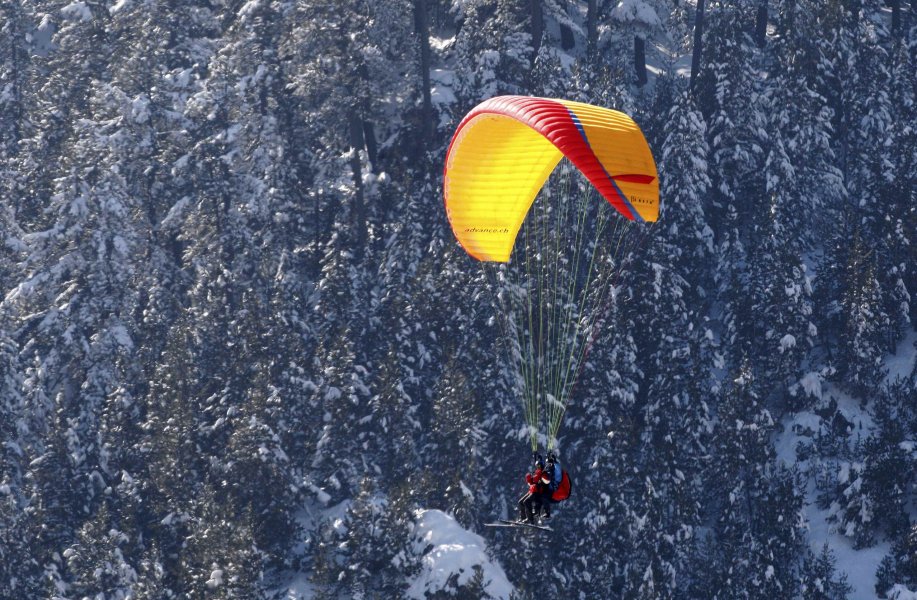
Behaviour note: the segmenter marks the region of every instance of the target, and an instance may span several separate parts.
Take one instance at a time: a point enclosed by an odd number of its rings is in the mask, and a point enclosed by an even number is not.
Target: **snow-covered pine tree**
[[[145,470],[138,475],[139,496],[143,499],[144,529],[155,542],[148,543],[138,567],[138,586],[152,597],[157,589],[163,594],[187,595],[212,590],[221,597],[259,597],[259,582],[268,568],[281,566],[268,559],[265,550],[284,546],[295,530],[284,521],[283,503],[290,502],[289,481],[278,483],[276,463],[286,464],[270,444],[273,437],[256,416],[247,419],[239,414],[244,409],[248,415],[266,410],[252,389],[252,407],[227,406],[217,415],[212,397],[207,397],[208,384],[201,375],[202,349],[192,336],[199,335],[187,322],[177,323],[165,348],[161,368],[150,390],[144,426],[148,436],[142,443],[148,457]],[[241,482],[258,479],[257,499],[246,495],[249,488]]]
[[[267,595],[261,588],[265,575],[264,566],[269,563],[269,556],[253,541],[257,536],[251,527],[265,515],[256,514],[251,506],[238,506],[222,500],[223,488],[222,482],[209,482],[200,488],[199,495],[194,502],[194,511],[186,523],[187,533],[178,556],[176,579],[168,581],[177,584],[176,596],[211,597],[228,600],[232,598],[243,597],[258,599]]]
[[[837,153],[846,194],[833,213],[834,222],[825,253],[825,271],[820,295],[827,299],[821,302],[824,333],[831,352],[837,342],[835,361],[840,379],[858,394],[875,394],[882,376],[880,365],[882,355],[887,351],[893,320],[885,310],[890,304],[885,296],[893,291],[881,283],[893,267],[884,261],[873,241],[885,237],[883,231],[889,229],[888,239],[892,239],[895,223],[885,218],[888,213],[882,191],[893,164],[888,156],[896,151],[888,143],[893,124],[894,111],[889,98],[890,80],[886,49],[880,44],[886,35],[884,26],[870,18],[880,10],[877,2],[867,1],[844,5],[827,5],[822,8],[824,37],[833,41],[821,47],[828,59],[822,79],[823,92],[835,114]]]
[[[337,501],[352,495],[365,475],[361,447],[367,440],[371,398],[369,365],[362,360],[369,358],[369,348],[362,346],[359,341],[368,333],[370,317],[367,313],[370,302],[365,273],[359,268],[353,252],[352,228],[348,226],[349,217],[345,206],[341,220],[335,223],[335,232],[327,243],[322,261],[322,277],[318,282],[312,308],[316,334],[320,340],[311,368],[316,375],[314,392],[310,401],[311,409],[321,415],[321,429],[313,432],[314,439],[305,450],[311,453],[311,474],[317,485],[326,490]]]
[[[899,594],[901,586],[909,591],[917,586],[917,526],[911,526],[910,531],[893,543],[891,550],[883,559],[876,574],[875,592],[884,597],[894,597],[889,595],[897,586]]]
[[[698,315],[686,306],[682,298],[685,283],[670,265],[654,264],[652,281],[636,283],[631,289],[642,293],[644,301],[636,304],[636,311],[644,319],[635,329],[640,340],[655,340],[656,344],[641,343],[637,345],[641,366],[645,374],[643,389],[638,395],[639,410],[635,435],[639,436],[639,451],[631,457],[640,467],[645,503],[657,503],[656,510],[638,511],[642,531],[635,536],[655,538],[656,551],[665,556],[666,566],[653,563],[654,577],[664,577],[666,585],[655,592],[661,594],[682,588],[690,572],[688,565],[693,549],[693,530],[701,524],[703,492],[700,486],[710,445],[709,383],[708,378],[710,353],[707,329],[696,321]],[[650,249],[664,247],[663,243],[651,245]]]
[[[60,546],[56,544],[63,537],[59,521],[54,511],[58,497],[44,490],[45,479],[34,477],[38,473],[43,473],[44,463],[55,462],[45,443],[46,432],[52,428],[54,404],[46,395],[50,373],[43,369],[41,358],[34,357],[30,360],[21,356],[11,339],[6,339],[0,352],[6,368],[3,385],[16,384],[20,392],[7,388],[3,390],[6,401],[3,409],[10,418],[6,434],[11,436],[4,452],[4,479],[10,490],[2,499],[5,534],[9,536],[7,571],[0,583],[0,591],[12,590],[11,596],[30,595],[39,596],[58,585],[65,586],[55,563],[55,552]],[[44,507],[30,506],[41,492],[50,505],[49,510]],[[46,469],[53,471],[54,465],[49,464]]]
[[[663,38],[665,33],[665,25],[661,15],[665,15],[663,0],[620,0],[610,12],[609,16],[611,21],[618,24],[614,29],[618,29],[622,33],[614,32],[626,39],[630,35],[633,46],[632,56],[633,80],[639,88],[647,84],[648,78],[646,64],[646,56],[647,40],[653,41],[658,38]]]
[[[457,112],[463,114],[483,99],[498,95],[523,93],[531,83],[529,76],[533,62],[531,32],[526,23],[529,13],[527,3],[521,3],[510,0],[472,0],[460,4],[459,27],[454,45],[455,73],[454,87],[458,101]]]
[[[51,370],[55,376],[31,380],[49,386],[39,394],[54,400],[53,418],[42,425],[45,442],[36,444],[31,471],[34,478],[36,504],[43,504],[43,519],[50,529],[49,541],[39,552],[41,562],[64,550],[82,520],[94,512],[117,467],[108,460],[101,417],[122,381],[131,378],[136,291],[131,284],[140,267],[138,259],[143,253],[143,235],[137,219],[137,205],[115,163],[124,150],[117,128],[110,123],[110,86],[94,78],[103,58],[105,43],[101,23],[94,23],[88,6],[85,13],[62,12],[68,21],[57,32],[55,49],[47,59],[50,74],[36,106],[50,101],[60,108],[46,118],[53,121],[69,110],[67,125],[44,122],[21,156],[22,164],[47,157],[48,152],[63,152],[41,173],[32,174],[33,195],[28,209],[19,213],[19,220],[25,227],[22,250],[29,252],[18,284],[6,298],[4,308],[29,319],[19,331],[21,348],[26,355],[39,357],[39,370]],[[70,576],[62,564],[55,572],[65,580]],[[95,43],[81,45],[86,35]],[[44,410],[41,403],[35,405],[37,415]]]
[[[911,125],[917,121],[917,53],[896,42],[888,51],[889,71],[887,87],[891,127],[882,132],[866,132],[872,135],[885,137],[881,155],[872,157],[878,174],[877,187],[882,214],[875,220],[880,283],[886,292],[884,311],[889,317],[886,346],[886,352],[894,352],[898,341],[913,321],[917,299],[917,287],[914,283],[915,239],[917,228],[917,127]]]
[[[371,237],[377,236],[386,219],[389,201],[379,202],[373,188],[385,154],[377,140],[388,137],[387,145],[401,149],[401,156],[410,155],[414,149],[410,139],[401,139],[400,129],[389,125],[390,114],[402,114],[408,108],[401,103],[412,94],[401,92],[405,79],[412,89],[419,85],[417,71],[412,65],[413,54],[403,40],[411,37],[413,26],[410,1],[376,2],[364,0],[349,0],[344,5],[315,2],[300,3],[293,7],[290,16],[295,22],[307,25],[294,28],[287,46],[290,62],[289,87],[301,101],[305,114],[305,151],[309,153],[313,180],[311,184],[319,236],[317,250],[324,243],[335,219],[339,219],[338,203],[348,203],[348,226],[352,227],[352,251],[360,257]]]
[[[338,534],[337,555],[337,586],[347,589],[353,598],[365,598],[402,597],[405,592],[412,573],[417,567],[416,561],[412,562],[411,512],[407,504],[393,502],[383,494],[374,483],[374,478],[366,477],[360,483],[359,490],[342,521],[336,528]]]
[[[702,316],[709,309],[700,267],[712,252],[709,227],[705,224],[703,204],[709,182],[706,175],[707,156],[703,120],[689,96],[683,93],[670,114],[660,176],[665,196],[664,220],[647,234],[647,241],[638,247],[623,279],[628,301],[623,308],[632,321],[643,382],[638,393],[638,410],[634,435],[639,439],[638,452],[631,458],[639,466],[641,508],[633,509],[637,531],[630,532],[637,549],[642,548],[643,558],[628,566],[627,588],[638,594],[672,596],[690,580],[690,563],[694,548],[693,530],[700,524],[702,491],[699,487],[709,446],[709,369],[711,336]]]
[[[579,531],[570,551],[583,556],[585,560],[566,565],[568,576],[581,583],[583,592],[590,595],[620,594],[625,583],[624,574],[633,545],[639,540],[639,533],[634,530],[635,515],[643,515],[644,510],[640,503],[643,486],[639,469],[634,466],[639,460],[639,413],[638,396],[643,375],[640,369],[632,325],[620,306],[613,306],[606,318],[607,323],[596,337],[565,415],[560,460],[565,463],[575,481],[576,520],[572,526]],[[598,556],[616,557],[611,561],[598,560]],[[572,508],[572,502],[567,506],[561,506],[558,512]]]
[[[504,497],[504,486],[491,488],[476,474],[480,471],[501,466],[491,464],[496,462],[483,445],[484,437],[483,424],[485,420],[481,401],[473,381],[477,377],[486,376],[487,371],[476,369],[468,359],[466,349],[447,347],[442,350],[447,358],[427,406],[418,406],[423,430],[426,434],[421,437],[422,444],[418,448],[422,455],[425,477],[416,479],[416,499],[420,506],[429,506],[448,511],[462,523],[489,522],[493,512],[500,514],[504,507],[499,504],[499,500],[512,501]]]
[[[632,512],[627,517],[628,557],[623,569],[623,585],[621,597],[643,600],[676,598],[688,578],[684,556],[691,554],[685,552],[684,543],[690,548],[692,525],[686,525],[673,535],[666,527],[667,500],[664,493],[655,489],[651,476],[645,476],[643,493],[638,497]]]
[[[308,332],[295,304],[302,301],[290,291],[307,290],[291,271],[290,258],[301,242],[292,237],[303,214],[295,205],[297,178],[281,125],[290,108],[285,80],[277,49],[285,32],[280,6],[251,3],[241,9],[238,20],[224,34],[225,44],[209,63],[209,83],[189,104],[189,118],[216,113],[222,117],[193,132],[199,138],[192,153],[191,178],[197,190],[198,205],[187,209],[185,235],[190,235],[185,259],[195,265],[195,282],[189,291],[194,313],[220,315],[215,322],[202,317],[196,335],[201,342],[199,357],[213,374],[210,385],[200,390],[203,410],[211,420],[201,441],[211,462],[207,480],[220,491],[225,510],[252,518],[243,524],[251,538],[251,551],[257,556],[286,554],[295,528],[282,507],[294,504],[296,487],[285,442],[290,440],[288,418],[293,411],[284,403],[302,401],[308,387],[296,378],[304,344],[300,335]],[[275,565],[259,564],[252,565],[256,572]]]
[[[795,177],[796,173],[781,132],[780,120],[769,129],[768,152],[764,167],[766,196],[751,209],[756,241],[749,252],[747,291],[750,302],[748,315],[752,320],[740,329],[740,344],[744,353],[751,357],[755,369],[766,382],[761,390],[765,397],[784,397],[789,386],[795,384],[802,375],[802,362],[814,344],[817,330],[812,321],[811,278],[802,256],[804,248],[799,233],[806,225],[798,221],[806,197]]]
[[[113,130],[120,139],[118,154],[112,158],[113,166],[123,177],[130,194],[138,200],[138,218],[148,242],[138,258],[145,267],[135,274],[138,292],[137,313],[142,317],[133,333],[140,364],[149,365],[155,363],[168,337],[168,329],[178,320],[189,282],[182,255],[186,244],[180,239],[184,215],[194,195],[191,169],[186,168],[191,155],[193,120],[185,111],[187,101],[201,90],[213,52],[213,40],[221,33],[216,14],[206,2],[191,1],[179,3],[160,3],[152,7],[128,1],[111,6],[109,27],[112,37],[109,97],[107,101]]]
[[[189,269],[188,314],[195,315],[185,341],[193,342],[196,367],[210,374],[189,392],[203,422],[194,437],[205,464],[197,477],[200,485],[211,486],[222,505],[210,508],[193,501],[184,511],[212,515],[239,513],[238,526],[251,539],[247,547],[227,548],[226,564],[246,564],[269,549],[286,548],[294,529],[279,506],[293,503],[288,456],[284,450],[280,424],[285,421],[280,392],[274,382],[290,382],[281,374],[293,365],[277,356],[303,348],[297,337],[272,309],[280,278],[283,259],[294,247],[289,237],[272,231],[273,218],[284,222],[291,212],[286,200],[290,189],[279,126],[268,110],[278,105],[279,67],[273,48],[277,45],[279,20],[272,6],[252,7],[223,37],[223,45],[208,64],[210,81],[185,104],[186,118],[196,125],[189,134],[194,142],[187,159],[178,161],[177,170],[189,184],[189,196],[195,200],[169,212],[169,217],[178,222],[185,247],[180,259]],[[244,568],[260,573],[268,566],[257,560]],[[222,527],[217,523],[201,523],[201,527]],[[256,482],[253,488],[238,482]]]
[[[141,526],[152,542],[145,550],[137,584],[142,589],[161,590],[163,594],[180,594],[187,583],[182,573],[181,552],[190,533],[189,524],[195,512],[194,504],[200,493],[208,460],[200,450],[199,436],[205,426],[200,413],[203,370],[198,362],[193,330],[186,316],[172,325],[142,403],[144,416],[142,428],[145,433],[138,446],[144,451],[143,469],[133,474],[139,495],[143,500],[142,513],[148,520]]]
[[[441,307],[440,273],[441,255],[431,245],[431,239],[443,225],[438,215],[425,204],[435,194],[421,165],[395,212],[402,216],[388,226],[391,234],[385,249],[379,271],[380,286],[377,314],[380,330],[378,336],[378,392],[372,399],[373,421],[377,432],[371,441],[374,466],[388,472],[406,472],[421,464],[426,467],[438,457],[437,453],[418,452],[420,447],[428,443],[428,419],[438,400],[437,390],[443,379],[450,376],[444,365],[446,313]],[[434,435],[430,441],[436,444],[442,442]]]
[[[800,373],[801,362],[817,339],[811,285],[813,273],[804,260],[820,232],[830,224],[822,207],[835,206],[843,195],[840,171],[834,165],[834,153],[830,146],[833,114],[824,96],[816,90],[825,88],[818,68],[826,63],[823,52],[810,30],[817,27],[818,9],[804,3],[789,2],[776,5],[777,28],[785,32],[767,49],[775,75],[764,91],[760,110],[765,116],[760,142],[767,153],[762,169],[764,189],[759,199],[749,204],[750,220],[757,234],[748,261],[748,293],[753,299],[749,316],[754,324],[745,341],[745,352],[753,355],[761,373],[778,373],[777,377],[767,377],[773,383],[771,392],[784,397],[787,386],[795,383]],[[794,400],[788,408],[799,408]]]
[[[716,289],[716,317],[721,323],[722,349],[728,368],[738,369],[743,360],[748,358],[748,347],[752,340],[758,341],[752,326],[755,322],[752,307],[754,292],[748,268],[752,263],[751,252],[759,241],[753,214],[765,194],[762,172],[766,155],[762,142],[766,123],[765,82],[757,74],[763,67],[763,57],[743,25],[751,17],[747,3],[727,1],[709,8],[706,36],[710,40],[705,46],[706,66],[696,82],[694,95],[706,116],[711,157],[708,170],[711,180],[711,202],[704,212],[714,235],[716,266],[714,274]]]
[[[665,231],[654,233],[669,243],[671,254],[667,254],[677,266],[682,277],[693,284],[685,290],[685,302],[689,304],[709,302],[709,272],[704,266],[713,256],[713,232],[706,220],[711,182],[709,175],[709,147],[706,140],[707,128],[702,114],[697,108],[692,96],[685,91],[677,96],[675,105],[668,114],[664,131],[664,138],[659,165],[662,202],[662,216],[657,226]]]
[[[801,579],[799,565],[805,550],[805,532],[802,512],[804,497],[802,485],[792,471],[778,462],[773,449],[767,442],[775,424],[770,412],[765,408],[751,368],[746,363],[720,392],[716,409],[718,418],[712,434],[714,442],[711,453],[708,504],[717,521],[699,558],[709,576],[705,581],[697,581],[695,592],[708,597],[730,597],[745,593],[761,597],[792,596],[798,593]]]
[[[250,537],[248,545],[256,556],[266,560],[250,567],[261,574],[270,569],[286,569],[292,562],[281,558],[291,555],[298,528],[286,507],[296,504],[299,499],[296,489],[302,480],[295,478],[285,441],[290,437],[281,435],[287,426],[287,416],[291,411],[283,404],[302,400],[299,396],[282,394],[289,389],[277,384],[286,381],[282,374],[287,365],[278,361],[273,350],[293,336],[281,335],[282,329],[272,322],[274,316],[268,309],[253,302],[241,318],[236,333],[229,334],[247,342],[241,350],[237,370],[248,376],[248,384],[237,406],[229,406],[225,412],[229,434],[223,445],[218,472],[212,475],[221,502],[227,513],[243,515],[232,522],[242,524]],[[264,331],[260,337],[253,332]]]
[[[137,578],[137,572],[131,562],[137,558],[134,547],[140,540],[139,536],[133,538],[121,529],[123,527],[130,531],[135,531],[138,524],[129,517],[125,522],[110,514],[104,502],[84,524],[76,531],[76,539],[61,553],[68,570],[73,580],[67,592],[77,595],[93,595],[107,597],[129,597]]]
[[[912,526],[907,507],[914,497],[915,471],[915,457],[907,448],[908,441],[917,434],[917,420],[912,409],[915,386],[913,376],[884,387],[871,405],[877,427],[877,431],[864,442],[861,459],[850,469],[850,473],[838,490],[837,502],[840,506],[838,530],[853,539],[857,547],[869,547],[883,538],[898,543],[909,535]]]
[[[848,249],[841,252],[847,256],[841,285],[845,287],[838,306],[843,319],[843,326],[838,335],[839,344],[837,362],[839,374],[847,386],[860,396],[867,397],[877,393],[885,372],[881,362],[884,354],[886,332],[889,325],[889,318],[884,312],[882,287],[878,279],[876,257],[856,230]],[[836,240],[834,248],[841,244],[847,244],[848,240]]]
[[[768,113],[768,131],[779,130],[784,154],[788,157],[797,189],[788,192],[794,197],[794,217],[786,225],[793,227],[787,234],[801,250],[810,250],[832,226],[833,207],[838,206],[844,198],[843,173],[838,167],[835,140],[837,115],[826,95],[830,88],[831,66],[827,45],[817,33],[824,18],[822,4],[808,0],[787,0],[775,3],[774,12],[777,30],[785,32],[774,40],[770,48],[774,81],[767,91],[771,107]]]
[[[838,572],[836,566],[838,560],[826,542],[818,554],[811,553],[806,559],[802,568],[803,578],[803,585],[800,597],[804,600],[847,600],[852,590],[846,574]]]
[[[30,534],[27,524],[29,516],[25,509],[28,504],[28,489],[23,477],[27,469],[27,440],[30,436],[25,399],[22,392],[23,379],[17,346],[4,330],[5,320],[0,320],[0,439],[4,442],[0,450],[0,595],[11,597],[35,593],[36,568],[30,562],[32,551]]]
[[[17,164],[20,141],[29,135],[29,125],[27,104],[24,100],[30,77],[31,63],[28,55],[36,50],[27,41],[32,28],[27,2],[11,2],[0,5],[0,141],[0,197],[7,199],[2,210],[12,212],[21,208],[24,200],[21,185],[21,172]],[[0,271],[0,282],[5,279]]]

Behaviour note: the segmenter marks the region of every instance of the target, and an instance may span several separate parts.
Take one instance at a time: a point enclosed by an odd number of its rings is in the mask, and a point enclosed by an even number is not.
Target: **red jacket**
[[[526,481],[529,485],[529,492],[534,494],[537,493],[547,493],[550,482],[550,478],[548,474],[541,469],[536,468],[534,474],[528,473],[526,475]]]

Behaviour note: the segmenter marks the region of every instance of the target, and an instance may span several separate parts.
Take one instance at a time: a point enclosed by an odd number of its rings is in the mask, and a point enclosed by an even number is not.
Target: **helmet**
[[[547,462],[550,463],[555,463],[556,461],[556,456],[554,452],[550,450],[547,455]]]

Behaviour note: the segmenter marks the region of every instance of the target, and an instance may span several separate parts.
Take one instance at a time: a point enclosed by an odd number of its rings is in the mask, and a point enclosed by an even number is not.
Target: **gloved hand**
[[[532,485],[535,481],[531,473],[526,473],[525,477],[526,483]]]
[[[533,483],[530,483],[529,489],[529,493],[532,494],[538,493],[537,492],[537,484]]]

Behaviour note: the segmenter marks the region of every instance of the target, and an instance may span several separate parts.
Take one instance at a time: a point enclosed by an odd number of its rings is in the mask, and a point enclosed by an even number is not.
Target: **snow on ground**
[[[895,381],[899,377],[904,379],[912,372],[915,367],[915,361],[917,361],[917,331],[911,330],[897,346],[895,354],[888,357],[885,362],[885,366],[888,370],[887,381],[890,383]]]
[[[305,532],[315,533],[319,522],[331,522],[335,528],[343,528],[343,520],[350,505],[350,501],[344,501],[334,505],[328,505],[328,495],[322,490],[314,486],[310,486],[316,494],[315,501],[304,504],[296,514],[295,519]],[[276,587],[270,589],[277,599],[287,600],[312,600],[316,595],[316,589],[310,580],[311,572],[296,572],[290,571],[287,578]],[[294,553],[299,554],[303,553],[308,542],[308,537],[294,547]]]
[[[486,543],[482,537],[461,527],[453,517],[439,510],[417,510],[414,532],[415,548],[418,554],[423,555],[421,573],[412,581],[407,597],[423,600],[428,592],[432,593],[449,588],[449,579],[457,574],[457,585],[466,585],[475,574],[475,567],[479,567],[483,572],[486,592],[495,599],[508,599],[514,588],[509,582],[501,566],[486,554]]]
[[[624,23],[633,23],[638,26],[650,27],[661,26],[661,21],[655,10],[648,4],[644,2],[636,0],[620,0],[611,13],[612,19]]]
[[[849,600],[875,600],[876,572],[881,561],[890,552],[890,544],[886,542],[879,543],[872,547],[856,550],[851,539],[835,531],[835,524],[828,521],[832,509],[820,510],[813,501],[809,501],[804,512],[809,528],[809,538],[810,548],[816,553],[821,551],[825,543],[830,547],[837,561],[836,567],[839,572],[845,573],[852,588]],[[808,492],[809,497],[813,499],[815,492],[815,482],[810,480]]]
[[[899,584],[895,584],[886,596],[895,600],[917,600],[917,592],[912,591]]]
[[[649,55],[654,56],[654,60],[650,62],[648,57],[647,67],[648,71],[654,75],[658,76],[664,74],[669,68],[674,75],[686,79],[690,78],[692,57],[691,54],[683,54],[675,55],[671,53],[663,46],[659,44],[654,44],[653,47],[655,51]]]
[[[431,70],[431,81],[432,85],[431,94],[431,100],[434,105],[447,105],[455,103],[456,99],[453,88],[454,82],[454,71],[447,69],[436,68]]]
[[[286,584],[286,590],[281,592],[277,597],[284,600],[310,600],[316,596],[316,591],[309,579],[309,573],[300,572],[295,574],[293,578]]]
[[[439,510],[417,510],[413,534],[414,548],[417,555],[421,557],[421,572],[411,581],[406,597],[424,600],[427,593],[434,594],[441,590],[454,591],[454,585],[462,586],[470,582],[479,568],[483,575],[483,582],[487,593],[496,600],[507,600],[514,590],[501,566],[487,555],[485,540],[480,536],[463,528],[453,517]],[[343,528],[343,518],[349,505],[347,501],[332,506],[320,501],[303,506],[296,517],[304,531],[312,531],[320,520],[328,522],[335,527]],[[277,598],[284,600],[312,600],[318,591],[310,580],[311,572],[289,572],[282,584],[271,589]],[[306,541],[295,550],[302,553]]]
[[[810,545],[813,551],[819,553],[826,542],[836,556],[838,570],[847,574],[848,582],[853,588],[849,600],[872,600],[876,598],[875,591],[876,571],[881,561],[890,551],[890,544],[884,541],[870,548],[855,550],[851,539],[836,530],[837,524],[832,520],[833,508],[820,509],[815,500],[817,494],[812,461],[797,459],[797,444],[807,441],[822,428],[832,424],[813,412],[804,411],[786,416],[782,421],[783,431],[775,437],[774,443],[778,459],[788,466],[796,465],[809,477],[804,515],[808,524]],[[818,373],[810,373],[801,380],[799,393],[806,393],[818,397],[827,403],[832,398],[837,402],[837,411],[852,424],[852,435],[867,438],[876,427],[867,407],[862,407],[859,399],[850,396],[832,384],[825,382]],[[913,371],[917,357],[917,333],[912,331],[899,344],[895,354],[886,357],[885,366],[888,370],[887,382],[892,382],[898,377],[904,378]],[[901,590],[902,598],[911,598]]]
[[[821,509],[816,502],[817,491],[814,473],[809,460],[797,461],[796,448],[798,443],[811,440],[811,436],[821,428],[830,425],[815,413],[805,411],[786,416],[782,422],[785,430],[775,438],[775,448],[778,458],[788,466],[796,465],[808,475],[807,498],[803,513],[809,530],[808,537],[810,547],[815,554],[819,553],[826,542],[835,555],[838,571],[846,574],[852,589],[850,600],[875,600],[876,571],[881,561],[891,549],[889,543],[880,543],[870,548],[855,550],[851,539],[836,530],[837,523],[832,520],[833,508]],[[837,403],[837,411],[853,425],[853,434],[868,438],[874,426],[872,418],[860,405],[859,400],[847,395],[830,383],[823,383],[815,388],[824,399],[834,398]]]
[[[92,12],[85,2],[74,2],[60,9],[61,14],[67,19],[87,22],[92,20]]]

